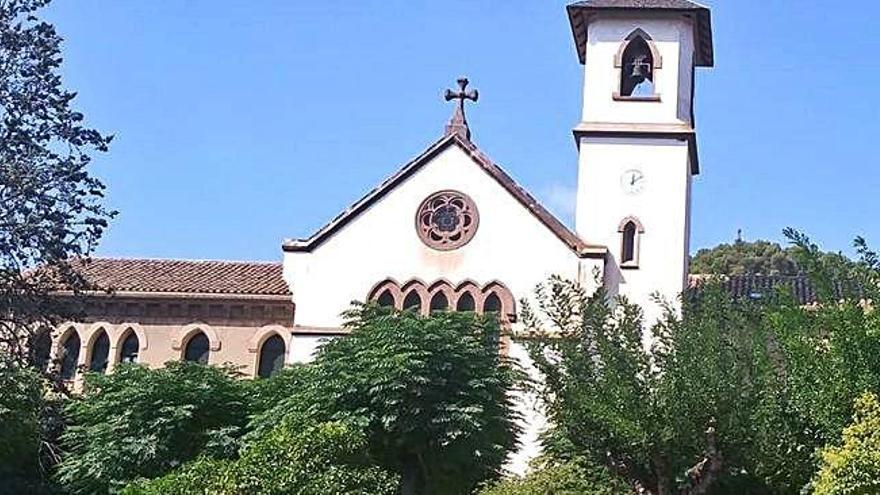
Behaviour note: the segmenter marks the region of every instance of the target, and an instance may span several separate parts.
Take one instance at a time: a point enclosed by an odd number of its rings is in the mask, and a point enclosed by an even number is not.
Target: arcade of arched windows
[[[418,279],[414,279],[402,284],[392,279],[387,279],[374,286],[368,295],[368,300],[384,307],[392,307],[399,310],[410,310],[425,315],[438,311],[469,311],[479,313],[497,313],[502,322],[510,323],[515,321],[516,317],[515,299],[509,289],[499,282],[492,282],[481,286],[469,280],[456,285],[444,280],[438,281],[428,284]]]

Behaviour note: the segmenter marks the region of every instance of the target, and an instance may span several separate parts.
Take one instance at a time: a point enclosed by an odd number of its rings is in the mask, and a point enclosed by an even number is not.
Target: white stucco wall
[[[341,324],[340,314],[354,300],[363,301],[375,284],[389,277],[401,283],[417,277],[429,284],[435,280],[446,279],[454,285],[469,279],[481,285],[497,280],[505,285],[517,300],[531,295],[536,285],[555,273],[576,280],[582,271],[590,276],[594,266],[601,266],[602,260],[589,259],[581,260],[543,224],[457,146],[451,145],[396,188],[310,253],[284,253],[284,275],[291,287],[296,305],[296,327],[314,329],[338,328]],[[422,201],[432,193],[446,189],[452,189],[468,194],[474,201],[480,214],[480,224],[475,236],[467,245],[452,251],[442,252],[429,248],[418,238],[415,227],[415,215]]]
[[[693,29],[689,21],[681,16],[654,16],[647,18],[629,18],[605,12],[592,19],[588,27],[588,42],[586,47],[583,122],[594,122],[673,124],[691,121],[691,74],[693,70]],[[620,70],[614,67],[615,57],[626,37],[639,27],[653,39],[662,59],[662,68],[656,70],[654,75],[655,93],[660,95],[660,102],[615,101],[612,94],[619,90]]]
[[[655,321],[662,313],[660,306],[652,301],[651,294],[657,292],[670,301],[675,301],[685,286],[687,268],[690,192],[691,180],[688,143],[672,139],[620,138],[584,138],[580,139],[577,230],[581,237],[609,246],[609,253],[605,273],[605,284],[611,294],[621,293],[644,308],[647,322]],[[622,238],[619,228],[621,221],[630,216],[637,218],[645,229],[640,235],[638,269],[620,269],[618,263]],[[633,195],[627,194],[620,185],[621,175],[629,169],[639,169],[644,175],[644,187],[641,193]]]

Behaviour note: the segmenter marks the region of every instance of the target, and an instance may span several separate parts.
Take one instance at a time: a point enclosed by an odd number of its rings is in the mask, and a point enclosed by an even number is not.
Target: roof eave
[[[585,64],[587,33],[586,27],[590,16],[597,12],[643,12],[647,10],[655,12],[678,13],[693,16],[695,23],[694,27],[696,48],[695,65],[699,67],[714,67],[714,51],[711,21],[711,11],[704,7],[689,9],[661,8],[648,9],[631,7],[593,7],[574,4],[566,6],[580,64]]]

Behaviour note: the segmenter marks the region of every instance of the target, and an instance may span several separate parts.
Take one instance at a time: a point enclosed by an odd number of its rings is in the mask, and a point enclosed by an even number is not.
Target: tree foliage
[[[335,421],[351,422],[361,425],[367,437],[369,455],[383,468],[400,475],[403,493],[438,494],[469,493],[479,482],[496,476],[508,452],[515,446],[518,429],[510,392],[520,376],[497,350],[498,326],[494,319],[476,317],[471,314],[436,313],[426,318],[410,312],[389,312],[371,307],[359,307],[349,313],[351,335],[325,344],[306,370],[310,377],[291,396],[255,419],[253,436],[258,437],[280,424],[307,425]]]
[[[575,284],[554,278],[537,292],[538,310],[527,309],[524,320],[537,336],[530,352],[546,379],[544,386],[549,414],[555,426],[545,440],[549,452],[559,459],[580,455],[611,470],[636,489],[648,493],[799,493],[815,472],[818,450],[836,439],[852,415],[852,402],[864,391],[880,391],[880,316],[861,301],[877,298],[878,258],[858,239],[859,264],[827,256],[800,233],[788,231],[800,268],[814,278],[821,304],[803,308],[784,287],[763,300],[735,300],[716,283],[709,283],[684,300],[681,318],[672,312],[651,330],[651,348],[643,347],[644,326],[639,308],[621,300],[609,305],[605,293],[586,294]]]
[[[0,357],[21,362],[28,360],[27,344],[32,332],[42,324],[73,315],[76,307],[58,298],[49,297],[49,293],[61,285],[76,292],[89,286],[70,262],[71,258],[87,255],[92,251],[113,213],[102,207],[104,185],[88,173],[92,153],[106,151],[111,139],[84,125],[84,116],[71,106],[76,94],[63,88],[61,76],[61,39],[52,25],[37,18],[37,11],[50,0],[7,0],[0,3],[0,316],[0,346],[5,350]]]
[[[803,259],[800,246],[795,245],[783,248],[779,243],[760,240],[750,242],[739,240],[731,244],[724,243],[714,247],[701,249],[693,257],[690,264],[690,272],[694,274],[717,275],[769,275],[789,276],[802,275],[806,274],[806,267],[799,265]],[[848,259],[839,253],[825,252],[820,252],[820,257],[824,263],[847,263]]]
[[[814,484],[814,495],[832,495],[880,493],[880,403],[875,393],[865,393],[856,401],[853,423],[843,430],[843,440],[841,446],[829,446],[822,451],[822,464]]]
[[[520,478],[516,477],[503,480],[480,491],[478,495],[580,495],[584,494],[597,495],[632,495],[632,490],[624,483],[610,474],[604,468],[592,466],[582,460],[574,460],[561,463],[552,462],[546,465],[541,465],[524,477]]]
[[[121,365],[111,374],[86,374],[83,395],[71,400],[67,407],[69,425],[62,437],[65,455],[58,469],[58,480],[73,493],[103,493],[120,488],[134,479],[159,476],[200,455],[222,458],[236,457],[240,446],[238,439],[243,434],[249,412],[246,383],[239,380],[232,370],[182,362],[168,362],[164,368],[153,370],[137,365]]]
[[[391,495],[397,493],[398,481],[396,476],[373,465],[367,454],[366,436],[355,425],[338,422],[331,422],[295,429],[285,424],[275,428],[248,447],[240,459],[233,461],[202,457],[163,477],[154,480],[135,483],[122,492],[128,495],[191,495],[195,494],[216,495],[280,495],[296,493],[302,495]]]

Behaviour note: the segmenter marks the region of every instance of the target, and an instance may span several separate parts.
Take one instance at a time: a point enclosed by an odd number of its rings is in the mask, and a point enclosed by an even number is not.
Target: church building
[[[70,380],[83,368],[109,373],[118,362],[133,361],[156,367],[176,359],[241,365],[248,376],[268,376],[285,364],[308,361],[322,341],[345,334],[340,314],[357,300],[421,312],[455,310],[498,313],[511,332],[504,349],[513,357],[526,359],[525,349],[516,339],[518,302],[532,297],[535,287],[555,274],[578,282],[591,289],[602,283],[609,293],[642,305],[650,322],[662,314],[653,294],[674,303],[687,286],[692,182],[700,171],[694,115],[696,69],[714,66],[710,10],[689,0],[584,0],[567,6],[577,59],[583,66],[583,111],[572,132],[579,157],[576,220],[573,230],[556,218],[473,142],[465,111],[479,99],[464,77],[445,96],[455,107],[442,135],[385,180],[308,238],[283,241],[280,263],[126,259],[97,259],[83,268],[93,282],[114,292],[91,295],[85,321],[64,323],[39,343],[47,362],[55,363]]]

